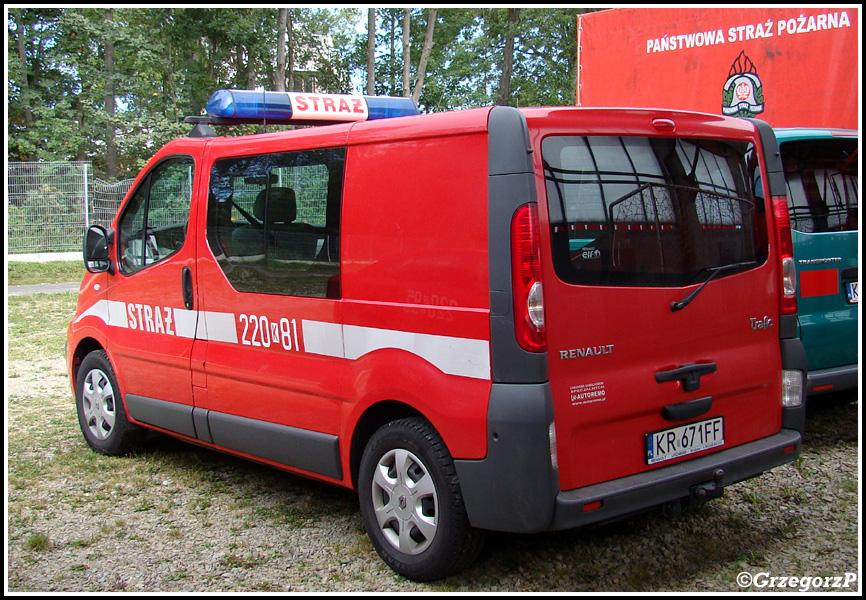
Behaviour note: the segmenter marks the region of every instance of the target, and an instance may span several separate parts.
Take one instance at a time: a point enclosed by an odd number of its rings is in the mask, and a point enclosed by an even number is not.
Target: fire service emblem
[[[722,113],[728,116],[743,117],[753,117],[764,111],[764,98],[762,85],[754,64],[742,50],[732,65],[723,88],[723,98]]]

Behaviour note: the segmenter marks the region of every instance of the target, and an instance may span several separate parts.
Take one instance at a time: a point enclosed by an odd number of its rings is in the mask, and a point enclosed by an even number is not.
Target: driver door
[[[195,211],[191,209],[197,158],[187,155],[172,155],[161,160],[143,177],[130,197],[117,222],[117,271],[113,277],[115,283],[107,292],[117,312],[116,330],[112,332],[109,347],[129,413],[134,419],[186,435],[195,436],[191,418],[192,398],[190,363],[198,316],[194,294],[195,245]]]

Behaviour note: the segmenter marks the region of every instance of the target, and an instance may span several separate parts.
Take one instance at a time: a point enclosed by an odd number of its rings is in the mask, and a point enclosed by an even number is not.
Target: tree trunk
[[[375,8],[368,8],[368,27],[367,50],[367,80],[366,91],[367,95],[375,95],[375,31],[376,27]]]
[[[21,93],[20,97],[25,123],[30,126],[34,121],[30,105],[30,96],[28,77],[28,72],[24,35],[24,29],[22,11],[12,9],[12,13],[15,19],[17,27],[16,32],[16,39],[17,49],[21,71],[20,87]]]
[[[286,75],[287,67],[286,63],[287,59],[286,55],[287,33],[288,8],[280,8],[278,13],[279,17],[277,52],[277,62],[275,76],[275,91],[286,91]]]
[[[503,105],[507,105],[511,103],[511,80],[513,69],[514,45],[514,41],[520,10],[519,8],[508,8],[508,21],[506,33],[506,43],[504,53],[503,65],[498,94],[498,104]]]
[[[113,10],[109,9],[105,16],[104,65],[105,89],[106,135],[106,150],[105,154],[106,168],[106,178],[112,180],[117,177],[118,167],[118,162],[116,142],[115,108],[116,100],[114,86],[114,31]]]
[[[402,88],[402,97],[410,97],[410,44],[410,8],[404,8],[402,37],[403,63]]]
[[[287,91],[296,91],[294,79],[295,77],[295,54],[294,47],[293,24],[291,13],[288,13],[286,23],[287,45],[288,78],[287,85]]]
[[[168,72],[164,74],[164,93],[168,95],[171,101],[173,121],[177,125],[180,121],[180,117],[178,107],[178,100],[174,77],[175,72],[173,56],[173,46],[170,36],[167,43]]]
[[[394,66],[395,56],[395,33],[396,25],[393,11],[388,10],[390,30],[389,41],[390,45],[389,62],[389,66],[388,70],[389,80],[388,95],[395,95],[395,70]]]
[[[82,134],[86,129],[85,119],[86,120],[84,104],[82,101],[80,96],[77,96],[74,101],[74,106],[77,118],[78,130]],[[86,144],[82,142],[77,146],[74,161],[86,161]]]
[[[424,44],[421,57],[419,62],[418,73],[415,88],[412,96],[413,100],[418,103],[423,87],[427,61],[433,46],[433,35],[435,24],[437,9],[432,8],[428,10],[428,21]]]

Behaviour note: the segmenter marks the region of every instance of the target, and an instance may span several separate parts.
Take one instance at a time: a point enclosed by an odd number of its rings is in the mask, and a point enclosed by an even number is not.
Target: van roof
[[[747,120],[706,113],[665,109],[604,107],[538,107],[520,108],[530,126],[547,127],[560,125],[564,128],[570,123],[591,121],[598,135],[620,134],[625,133],[671,135],[700,135],[706,137],[730,137],[737,138],[754,133],[754,125]],[[316,138],[315,145],[328,144],[347,144],[350,131],[353,144],[392,140],[435,137],[486,131],[489,114],[493,107],[471,109],[397,117],[379,120],[329,124],[277,132],[261,133],[239,136],[221,136],[206,138],[221,147],[242,143],[248,145],[251,138],[262,144],[271,139],[293,139]],[[674,131],[652,126],[660,119],[674,123]]]
[[[804,139],[819,139],[839,137],[849,138],[852,137],[859,137],[859,131],[850,129],[794,127],[789,128],[774,128],[774,132],[777,138],[780,142]]]

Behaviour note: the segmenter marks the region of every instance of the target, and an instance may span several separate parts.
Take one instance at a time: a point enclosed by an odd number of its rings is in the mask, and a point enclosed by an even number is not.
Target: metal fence
[[[93,177],[92,165],[87,162],[10,162],[8,166],[7,193],[7,254],[64,252],[81,250],[84,229],[91,224],[108,225],[133,181],[129,179],[112,184]]]

